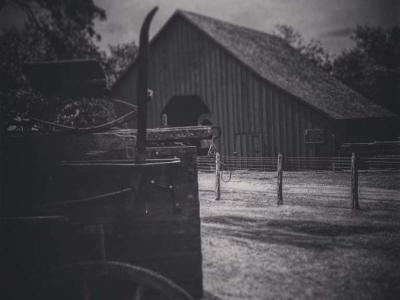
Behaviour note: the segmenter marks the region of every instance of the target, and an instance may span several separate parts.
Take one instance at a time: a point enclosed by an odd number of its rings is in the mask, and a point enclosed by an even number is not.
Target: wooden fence
[[[233,170],[242,170],[276,172],[277,186],[276,191],[277,205],[283,205],[283,176],[284,171],[344,171],[351,173],[349,185],[351,188],[351,193],[350,200],[352,209],[359,209],[358,193],[359,195],[358,174],[359,170],[365,169],[380,170],[400,170],[400,156],[392,156],[358,157],[355,152],[349,157],[284,157],[281,153],[276,157],[248,157],[222,156],[217,152],[215,156],[199,157],[197,159],[198,170],[205,172],[215,172],[215,200],[221,199],[221,183],[222,173],[228,170],[230,179]]]
[[[349,171],[351,168],[351,156],[346,157],[283,157],[283,169],[286,171],[341,171],[345,170]],[[261,171],[265,171],[269,172],[276,171],[278,157],[250,157],[224,156],[220,155],[221,169],[227,171],[240,170]],[[384,170],[391,169],[400,170],[400,155],[395,155],[391,156],[387,156],[361,157],[360,156],[358,168],[360,170]],[[216,163],[215,161],[215,157],[201,156],[197,158],[198,169],[199,171],[210,172],[215,172]]]

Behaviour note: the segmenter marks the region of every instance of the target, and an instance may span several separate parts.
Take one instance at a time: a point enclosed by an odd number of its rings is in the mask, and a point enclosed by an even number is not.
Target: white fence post
[[[277,168],[277,205],[282,205],[283,203],[282,181],[283,175],[283,156],[280,152],[278,155]]]
[[[216,200],[220,200],[221,192],[220,182],[221,176],[221,163],[220,154],[217,152],[215,155],[215,169],[216,174],[215,183],[215,198]]]
[[[352,153],[351,162],[351,201],[352,209],[359,209],[358,192],[358,161],[357,157],[355,153]]]

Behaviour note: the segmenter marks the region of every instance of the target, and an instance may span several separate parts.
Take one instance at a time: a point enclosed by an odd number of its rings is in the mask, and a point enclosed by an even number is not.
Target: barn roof
[[[276,36],[202,15],[187,11],[177,10],[160,31],[156,35],[151,42],[152,45],[174,19],[181,17],[193,25],[232,55],[243,64],[262,78],[307,104],[335,119],[380,118],[394,117],[398,116],[366,98],[310,62],[284,40]],[[113,89],[117,87],[137,61],[136,59],[125,71],[114,85]]]
[[[269,34],[190,12],[178,10],[176,14],[182,16],[191,23],[209,36],[244,64],[268,81],[335,119],[375,118],[396,117],[392,113],[356,92],[318,67],[311,63],[285,41],[279,37]]]

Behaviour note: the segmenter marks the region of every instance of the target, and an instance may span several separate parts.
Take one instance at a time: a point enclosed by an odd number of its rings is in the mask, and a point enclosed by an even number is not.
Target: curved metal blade
[[[151,22],[154,16],[158,9],[158,7],[154,7],[147,15],[142,25],[140,33],[138,64],[137,100],[138,108],[137,128],[137,132],[136,151],[137,149],[136,158],[139,161],[143,161],[145,158],[146,138],[147,116],[147,102],[148,80],[148,62],[149,40],[149,31]]]

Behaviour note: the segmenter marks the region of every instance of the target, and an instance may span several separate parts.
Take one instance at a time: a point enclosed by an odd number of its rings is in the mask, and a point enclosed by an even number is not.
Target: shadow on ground
[[[400,254],[400,245],[396,239],[387,239],[392,235],[398,235],[400,232],[400,225],[382,224],[336,224],[325,222],[312,220],[267,220],[269,219],[261,220],[237,216],[214,216],[202,218],[203,224],[219,224],[218,230],[221,234],[235,238],[246,239],[262,243],[268,243],[294,246],[319,250],[326,250],[339,247],[344,248],[355,248],[379,252],[391,257],[398,257]],[[379,243],[371,242],[367,239],[361,238],[364,236],[377,235],[385,236],[385,240]],[[357,238],[348,238],[352,236],[357,236]]]

